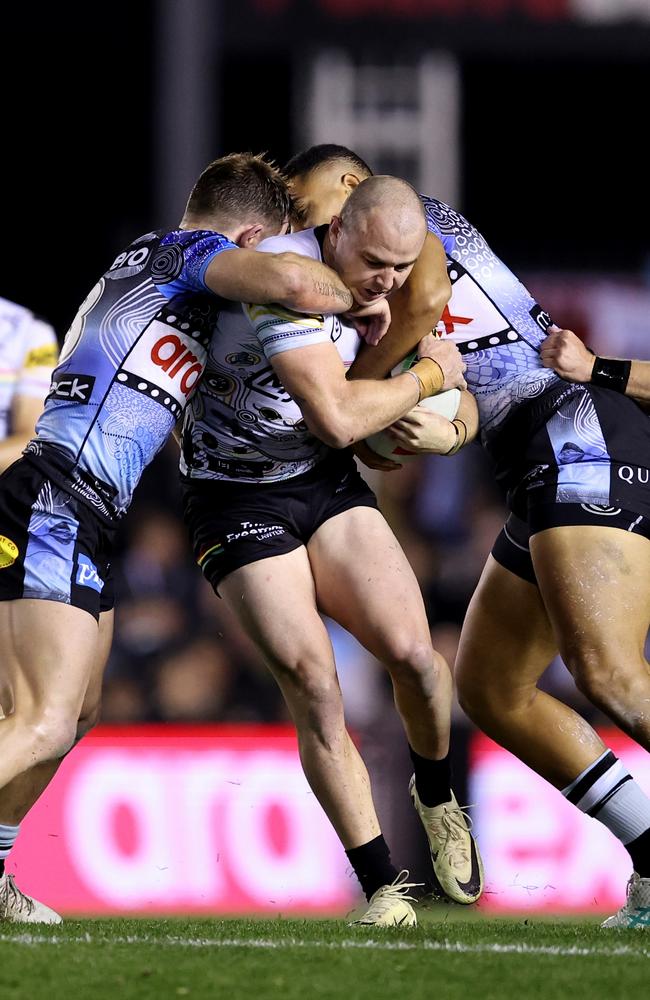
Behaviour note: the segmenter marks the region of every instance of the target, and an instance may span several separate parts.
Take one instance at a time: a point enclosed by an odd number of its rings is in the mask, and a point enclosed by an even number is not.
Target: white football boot
[[[608,918],[601,924],[601,928],[630,928],[650,931],[650,878],[643,878],[634,872],[627,883],[627,896],[625,904],[612,916]]]
[[[455,902],[463,904],[472,904],[478,900],[484,890],[484,873],[482,860],[470,829],[470,822],[463,809],[459,806],[453,793],[450,801],[433,807],[426,807],[418,797],[414,775],[410,779],[409,790],[415,808],[418,813],[427,835],[434,872],[445,895]]]
[[[398,926],[417,926],[417,918],[411,903],[415,901],[414,897],[408,895],[408,890],[416,887],[421,883],[411,883],[407,882],[409,875],[408,870],[402,870],[392,884],[382,886],[372,895],[365,912],[358,918],[351,922],[349,926],[377,926],[381,927]]]
[[[23,893],[15,884],[14,875],[5,874],[0,877],[0,922],[17,923],[36,923],[57,924],[62,922],[61,916],[45,905]]]

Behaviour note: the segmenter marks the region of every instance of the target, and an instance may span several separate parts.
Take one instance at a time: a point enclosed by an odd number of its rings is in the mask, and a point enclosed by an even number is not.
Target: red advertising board
[[[356,883],[348,875],[345,854],[302,774],[294,731],[283,727],[218,726],[202,727],[103,727],[88,736],[63,763],[56,778],[23,825],[7,869],[16,872],[21,887],[63,913],[107,914],[112,913],[336,913],[351,909],[356,899]]]
[[[613,913],[624,901],[626,884],[631,872],[630,858],[625,849],[602,824],[586,816],[566,801],[560,793],[511,755],[484,736],[478,734],[472,744],[470,779],[470,801],[477,804],[472,813],[486,870],[486,894],[481,905],[492,910],[517,911],[577,912],[590,910]],[[600,732],[602,739],[623,762],[644,790],[650,795],[650,755],[617,730]]]

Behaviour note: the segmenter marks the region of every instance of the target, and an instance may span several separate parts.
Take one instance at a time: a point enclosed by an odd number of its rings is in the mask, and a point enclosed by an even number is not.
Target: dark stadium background
[[[3,277],[0,292],[50,319],[62,337],[85,294],[122,248],[138,234],[177,222],[192,180],[208,160],[233,149],[267,150],[281,165],[301,144],[299,118],[305,75],[319,48],[332,47],[375,62],[410,64],[425,50],[449,52],[457,59],[462,94],[458,157],[460,182],[457,204],[503,257],[553,309],[558,320],[590,335],[589,294],[603,287],[649,295],[647,99],[650,88],[650,22],[627,5],[628,17],[582,20],[571,15],[571,0],[493,0],[459,3],[382,0],[236,0],[134,0],[106,5],[14,5],[5,25],[2,65],[4,136],[2,162]],[[278,696],[251,648],[197,576],[178,517],[174,446],[170,446],[147,473],[119,545],[117,634],[107,677],[105,716],[109,722],[284,722],[285,714]],[[417,570],[426,597],[436,642],[452,660],[464,610],[501,518],[501,503],[478,448],[456,460],[453,475],[432,458],[378,484],[384,507]],[[342,658],[349,654],[357,696],[351,713],[379,782],[377,799],[389,835],[403,852],[423,851],[411,818],[393,808],[409,774],[401,734],[389,707],[387,685],[374,680],[340,638]],[[459,785],[465,774],[468,728],[459,713],[456,752]],[[557,664],[548,682],[588,712]],[[183,48],[173,34],[179,16],[195,20]],[[184,94],[201,92],[199,105],[183,105]],[[616,354],[617,330],[612,328],[610,353]],[[188,37],[197,39],[197,53],[187,49]]]

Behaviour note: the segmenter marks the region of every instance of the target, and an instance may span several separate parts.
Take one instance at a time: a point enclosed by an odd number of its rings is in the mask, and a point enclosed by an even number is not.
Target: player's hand
[[[589,382],[595,359],[583,343],[572,331],[552,326],[548,335],[541,345],[540,352],[541,359],[545,367],[554,369],[561,378],[573,382]]]
[[[381,299],[365,305],[359,304],[345,314],[345,318],[354,326],[358,333],[369,345],[376,346],[386,333],[390,325],[391,319],[390,307],[386,299]]]
[[[467,385],[463,375],[466,369],[466,365],[457,347],[451,340],[438,338],[429,333],[420,342],[418,346],[418,354],[421,358],[426,357],[431,358],[439,364],[444,376],[443,391],[453,388],[466,389]]]
[[[416,453],[424,453],[445,454],[455,445],[457,436],[453,423],[443,416],[421,406],[417,406],[407,414],[388,428],[386,433],[406,449]]]
[[[380,456],[376,453],[367,445],[365,441],[358,441],[352,447],[353,452],[360,461],[370,469],[389,472],[401,469],[402,465],[387,458]]]

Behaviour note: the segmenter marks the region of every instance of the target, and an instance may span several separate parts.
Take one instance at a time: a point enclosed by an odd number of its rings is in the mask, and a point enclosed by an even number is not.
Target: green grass
[[[345,1000],[461,1000],[502,1000],[532,998],[548,1000],[647,997],[650,979],[650,937],[643,931],[602,932],[594,922],[518,920],[456,919],[452,907],[442,913],[424,914],[419,928],[376,930],[350,928],[342,921],[262,920],[144,920],[130,919],[67,921],[60,927],[0,925],[0,997],[4,1000],[139,1000],[176,998],[312,1000],[335,998]]]

